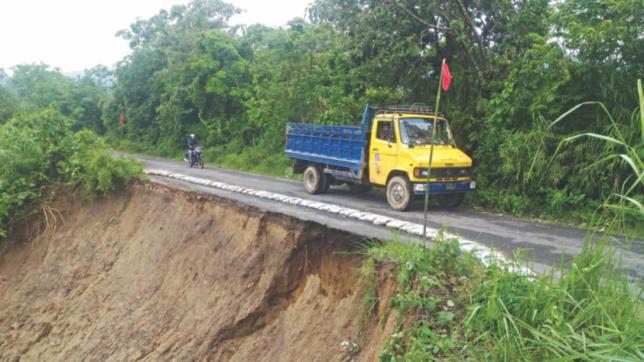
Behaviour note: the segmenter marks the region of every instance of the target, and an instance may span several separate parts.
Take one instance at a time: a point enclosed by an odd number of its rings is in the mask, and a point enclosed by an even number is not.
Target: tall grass
[[[637,219],[644,221],[644,205],[642,205],[644,186],[644,93],[641,78],[637,83],[639,98],[639,110],[633,110],[631,118],[631,130],[639,128],[639,133],[625,134],[603,102],[587,102],[581,103],[567,111],[550,124],[550,128],[559,123],[582,107],[593,105],[598,107],[604,114],[610,125],[607,134],[601,134],[590,132],[586,132],[566,137],[559,144],[555,153],[555,158],[562,148],[582,139],[591,139],[598,140],[612,147],[606,147],[604,152],[586,169],[603,167],[607,163],[611,161],[618,161],[627,165],[632,173],[622,181],[618,192],[611,193],[602,206],[613,211],[617,221],[611,225],[623,226],[627,217],[635,214]]]
[[[468,198],[476,205],[518,215],[561,221],[584,227],[589,224],[597,228],[611,226],[621,234],[632,235],[640,238],[644,236],[644,219],[641,215],[641,206],[644,202],[642,182],[642,159],[644,155],[643,124],[641,111],[643,100],[638,107],[627,109],[615,105],[609,112],[607,104],[599,102],[586,102],[573,107],[554,121],[537,115],[529,127],[513,129],[484,129],[476,155],[477,160],[495,160],[498,166],[478,170],[476,175],[483,187]],[[616,215],[620,223],[613,223]]]
[[[633,293],[626,274],[616,265],[613,253],[606,249],[606,242],[595,244],[586,241],[583,251],[562,270],[560,279],[555,280],[550,276],[533,281],[494,267],[487,270],[480,287],[473,293],[474,306],[468,319],[471,331],[482,334],[480,338],[486,345],[495,346],[488,351],[495,360],[569,360],[588,361],[607,360],[634,361],[644,359],[644,323],[641,293]]]
[[[608,248],[605,239],[596,244],[586,242],[580,255],[555,271],[561,276],[555,280],[555,272],[536,279],[514,273],[500,266],[484,267],[469,254],[460,254],[456,240],[437,240],[433,247],[425,248],[418,244],[393,242],[370,247],[367,253],[371,259],[371,263],[394,262],[396,272],[394,276],[399,285],[390,305],[400,315],[395,332],[382,348],[381,361],[423,360],[548,361],[639,361],[644,360],[644,314],[641,287],[634,294],[634,288]],[[379,293],[371,291],[368,306],[373,304],[372,298]]]

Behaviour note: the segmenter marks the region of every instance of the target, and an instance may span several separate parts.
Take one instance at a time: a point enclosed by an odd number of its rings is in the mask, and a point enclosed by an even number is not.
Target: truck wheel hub
[[[402,202],[404,199],[405,192],[403,187],[399,184],[395,184],[394,186],[393,184],[391,191],[391,195],[394,201],[397,202]]]
[[[313,188],[316,182],[316,180],[315,175],[311,172],[306,174],[306,182],[308,187]]]

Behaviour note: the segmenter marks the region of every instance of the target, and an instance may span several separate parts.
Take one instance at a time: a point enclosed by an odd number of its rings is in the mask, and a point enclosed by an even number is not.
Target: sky
[[[112,67],[130,51],[126,41],[115,36],[116,31],[126,28],[138,18],[146,19],[154,15],[162,8],[168,9],[175,4],[186,4],[187,0],[0,0],[0,68],[7,70],[17,64],[41,62],[59,68],[66,73],[76,73],[100,64]],[[260,23],[272,27],[284,26],[291,18],[304,16],[306,7],[313,0],[226,0],[245,11],[231,19],[230,23],[234,25]]]

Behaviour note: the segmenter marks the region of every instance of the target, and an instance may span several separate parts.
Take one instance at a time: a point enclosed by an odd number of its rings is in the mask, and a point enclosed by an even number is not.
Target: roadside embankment
[[[0,360],[174,360],[262,360],[321,361],[340,360],[350,355],[360,360],[377,359],[379,347],[394,327],[391,320],[384,329],[377,327],[379,316],[374,316],[366,328],[361,320],[359,269],[363,258],[354,252],[356,238],[348,234],[209,195],[179,191],[151,183],[138,183],[128,192],[87,203],[69,201],[64,194],[47,204],[48,218],[35,219],[17,228],[0,246]],[[380,290],[391,294],[390,281],[381,273]],[[359,337],[361,352],[347,350]],[[382,296],[381,313],[385,312],[387,296]]]
[[[484,265],[475,252],[463,253],[459,240],[439,238],[428,247],[421,243],[371,242],[315,222],[267,211],[213,195],[181,190],[160,184],[137,182],[128,191],[82,203],[63,191],[40,204],[41,217],[15,224],[8,239],[0,243],[0,361],[32,360],[61,361],[92,360],[328,361],[461,360],[536,361],[558,359],[595,360],[642,360],[644,328],[641,292],[632,293],[632,286],[604,240],[597,244],[587,242],[581,254],[562,267],[557,280],[547,275],[531,277],[502,264]]]

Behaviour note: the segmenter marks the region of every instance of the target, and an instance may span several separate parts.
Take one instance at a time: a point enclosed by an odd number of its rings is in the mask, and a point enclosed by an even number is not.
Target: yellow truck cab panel
[[[399,145],[394,119],[390,117],[385,118],[377,118],[374,120],[373,129],[371,137],[369,155],[370,153],[369,172],[370,183],[378,185],[384,185],[391,170],[396,168],[398,163],[398,152]]]
[[[432,168],[442,169],[455,168],[471,168],[472,160],[463,152],[454,146],[448,124],[445,118],[416,114],[389,114],[387,115],[377,115],[374,119],[372,126],[369,155],[369,181],[374,184],[385,186],[390,174],[395,171],[405,173],[411,183],[427,182],[426,171],[429,164],[429,156],[431,145],[424,143],[415,144],[410,141],[409,136],[405,137],[401,128],[403,124],[410,128],[411,121],[417,123],[435,119],[445,125],[444,141],[439,141],[438,136],[434,146]],[[470,172],[462,174],[444,174],[439,177],[432,177],[429,182],[458,181],[465,181],[470,179]]]

